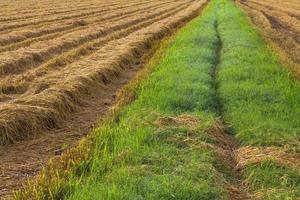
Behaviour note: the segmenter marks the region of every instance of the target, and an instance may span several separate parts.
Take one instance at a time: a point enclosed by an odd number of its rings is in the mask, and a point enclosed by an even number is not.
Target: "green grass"
[[[218,29],[222,43],[222,48],[218,76],[219,94],[224,120],[231,125],[232,132],[242,145],[268,146],[284,146],[287,148],[293,149],[294,153],[299,153],[300,123],[300,83],[290,78],[289,74],[285,67],[280,64],[276,55],[269,49],[256,29],[250,26],[244,13],[233,5],[227,1],[221,1],[222,5],[218,12]],[[282,167],[275,163],[267,161],[260,164],[247,166],[244,173],[244,177],[249,184],[250,189],[254,192],[260,192],[262,199],[295,199],[300,198],[300,172],[287,168]]]
[[[223,45],[221,56],[221,61],[219,75],[218,79],[220,87],[219,89],[225,120],[233,125],[233,131],[242,144],[253,145],[274,145],[283,146],[288,144],[299,147],[300,131],[300,83],[291,79],[285,67],[280,64],[276,55],[267,48],[265,43],[262,38],[254,28],[249,25],[244,13],[229,3],[223,4],[218,14],[218,27]]]
[[[269,200],[278,199],[278,200],[285,199],[299,199],[300,195],[300,180],[299,171],[292,170],[287,167],[277,165],[277,164],[271,161],[264,161],[259,166],[253,165],[249,165],[246,169],[244,173],[248,183],[251,188],[256,188],[256,192],[260,192],[263,199],[271,199]]]
[[[151,60],[149,68],[154,68],[153,72],[134,89],[136,99],[131,104],[124,106],[114,119],[105,121],[101,126],[93,131],[95,146],[91,157],[72,172],[73,176],[58,186],[56,191],[41,191],[40,199],[63,199],[74,200],[103,199],[107,200],[132,199],[167,199],[228,199],[229,196],[225,188],[226,183],[235,181],[232,171],[222,163],[215,148],[216,143],[207,130],[215,123],[215,119],[220,115],[225,122],[231,125],[229,129],[242,145],[254,145],[262,148],[266,146],[284,146],[292,152],[299,152],[300,110],[300,83],[289,78],[289,73],[279,62],[277,57],[269,48],[256,29],[249,24],[244,13],[229,0],[212,0],[201,16],[195,19],[179,32],[165,51],[165,55],[157,61]],[[298,171],[271,161],[267,160],[261,163],[245,166],[242,177],[248,183],[249,191],[266,199],[299,199],[300,175]],[[194,126],[178,124],[157,125],[157,120],[166,117],[177,117],[184,114],[199,120]]]
[[[146,80],[141,83],[137,90],[137,99],[130,105],[124,108],[118,117],[118,121],[106,124],[99,134],[97,148],[93,162],[93,175],[83,187],[78,188],[69,199],[166,199],[228,199],[224,189],[225,180],[222,173],[217,170],[220,163],[216,152],[205,145],[211,141],[205,131],[213,122],[214,113],[216,109],[214,104],[215,94],[211,77],[212,69],[216,59],[215,50],[217,43],[217,37],[214,27],[214,3],[205,12],[205,16],[199,18],[191,23],[178,34],[155,70]],[[168,116],[177,116],[183,114],[188,114],[201,120],[196,127],[180,126],[159,126],[153,125],[157,118]]]

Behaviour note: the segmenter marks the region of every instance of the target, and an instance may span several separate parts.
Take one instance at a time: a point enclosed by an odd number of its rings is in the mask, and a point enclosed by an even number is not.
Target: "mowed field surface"
[[[143,55],[149,51],[154,43],[172,32],[174,28],[178,27],[199,13],[200,9],[205,5],[206,0],[173,0],[165,1],[161,0],[123,1],[91,1],[83,0],[67,1],[53,0],[36,1],[32,0],[22,1],[11,1],[5,0],[0,2],[0,135],[0,198],[10,193],[14,189],[18,188],[23,181],[36,174],[44,163],[52,156],[59,155],[88,131],[98,118],[102,116],[113,103],[118,90],[131,79],[142,65]]]
[[[258,0],[236,0],[241,7],[246,11],[255,25],[262,29],[266,37],[272,40],[277,46],[283,50],[289,58],[297,64],[300,64],[300,4],[298,0],[287,0],[283,1],[277,0],[266,0],[262,1]]]

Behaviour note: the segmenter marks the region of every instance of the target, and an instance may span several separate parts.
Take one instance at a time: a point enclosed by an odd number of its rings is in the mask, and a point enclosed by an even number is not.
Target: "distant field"
[[[58,155],[89,131],[93,125],[109,108],[114,103],[116,91],[132,78],[142,65],[142,56],[148,52],[154,44],[190,19],[198,14],[207,0],[143,0],[139,1],[133,0],[100,1],[78,0],[73,1],[49,0],[37,1],[33,0],[15,1],[4,0],[0,2],[0,148],[0,196],[7,193],[21,184],[23,180],[36,174],[49,157]]]
[[[287,0],[283,1],[279,0],[236,0],[241,7],[248,13],[253,23],[257,26],[264,32],[266,37],[271,39],[273,41],[286,53],[289,58],[299,65],[300,63],[300,4],[298,0]]]

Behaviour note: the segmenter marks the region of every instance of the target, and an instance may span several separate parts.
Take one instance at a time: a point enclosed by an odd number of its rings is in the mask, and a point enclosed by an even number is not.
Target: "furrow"
[[[214,28],[216,33],[217,39],[216,47],[215,52],[215,62],[213,67],[211,77],[212,75],[212,83],[215,96],[216,108],[216,112],[221,119],[216,120],[215,124],[209,131],[216,141],[217,143],[217,151],[221,155],[219,155],[223,162],[228,167],[231,172],[232,177],[225,187],[229,195],[230,199],[235,200],[245,200],[249,199],[249,195],[246,191],[244,181],[241,174],[237,172],[235,168],[238,162],[235,158],[235,152],[238,147],[238,143],[232,135],[229,130],[228,126],[225,125],[224,115],[223,113],[224,109],[220,97],[219,90],[218,73],[221,61],[221,55],[223,46],[221,37],[220,36],[218,21],[218,17],[215,18],[214,24]]]

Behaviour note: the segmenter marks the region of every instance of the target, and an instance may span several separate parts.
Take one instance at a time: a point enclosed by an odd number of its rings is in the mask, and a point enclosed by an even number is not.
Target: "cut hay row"
[[[166,10],[162,11],[167,13],[163,13],[153,14],[154,18],[153,19],[145,17],[145,21],[144,22],[142,18],[140,21],[141,23],[134,24],[134,26],[123,29],[124,30],[114,32],[111,34],[94,42],[90,42],[87,44],[82,46],[77,49],[75,49],[75,52],[86,52],[84,51],[89,50],[95,51],[100,44],[102,46],[109,41],[113,40],[115,38],[119,38],[129,34],[133,31],[137,30],[155,22],[163,18],[171,15],[178,11],[178,10],[182,8],[179,7],[179,9],[175,10],[170,9],[170,13],[166,12]],[[38,70],[37,72],[29,72],[30,76],[32,76],[32,73],[35,73],[38,77],[39,75],[38,74],[46,74],[50,67],[57,67],[56,64],[59,65],[59,63],[65,63],[65,61],[60,59],[58,60],[57,58],[53,58],[53,59],[49,61],[49,63],[40,68],[44,71]],[[62,59],[69,57],[66,55],[61,55]],[[21,74],[20,77],[26,77],[26,74]],[[73,53],[71,53],[70,57],[74,57]],[[11,76],[7,78],[11,80],[12,77]],[[28,78],[32,81],[33,76],[32,78]],[[61,65],[59,69],[61,70]],[[76,53],[75,56],[77,56]],[[68,60],[70,59],[65,59]]]
[[[188,6],[182,5],[173,10],[169,12],[164,11],[156,17],[147,19],[130,27],[112,33],[107,36],[95,41],[90,42],[62,55],[52,59],[48,62],[41,66],[35,69],[30,70],[26,73],[21,74],[15,77],[10,76],[3,79],[2,83],[0,86],[1,89],[4,94],[12,94],[16,101],[18,96],[21,96],[22,98],[34,95],[49,87],[61,79],[75,73],[76,74],[80,69],[73,68],[72,66],[77,65],[82,66],[87,59],[87,61],[90,59],[95,60],[95,58],[86,57],[104,46],[108,43],[113,40],[122,38],[127,36],[140,29],[142,29],[155,23],[163,19],[171,16]],[[2,102],[10,101],[9,95],[5,101],[3,98]],[[78,60],[78,62],[72,65],[68,65]],[[85,61],[81,62],[83,58]],[[38,75],[42,74],[43,76]],[[23,94],[25,95],[18,95]]]
[[[2,19],[5,21],[5,24],[10,23],[8,22],[16,23],[16,19],[18,22],[27,21],[38,19],[47,19],[50,17],[60,17],[77,14],[81,14],[85,13],[87,14],[93,11],[98,11],[102,9],[104,10],[102,11],[109,11],[111,8],[111,11],[117,8],[124,7],[129,7],[135,5],[139,5],[152,4],[148,1],[143,0],[145,1],[133,2],[135,1],[127,2],[128,3],[121,1],[122,2],[108,3],[96,3],[98,4],[92,6],[92,4],[82,5],[75,5],[73,9],[72,7],[66,8],[62,9],[64,10],[59,11],[59,9],[55,9],[55,5],[51,5],[51,11],[43,10],[38,11],[40,12],[35,12],[35,15],[32,15],[32,10],[30,16],[28,16],[20,14],[15,15],[21,19],[19,20],[14,18],[16,18],[16,17],[7,13],[6,14],[7,17]],[[0,19],[0,24],[3,24]]]
[[[114,11],[121,10],[122,12],[122,9],[126,10],[126,8],[130,8],[130,6],[126,6],[121,4],[118,6],[113,7],[110,9],[104,9],[102,6],[101,9],[103,9],[103,12],[98,12],[85,15],[76,17],[69,17],[66,19],[60,19],[58,21],[53,20],[49,21],[51,22],[38,23],[34,23],[30,25],[23,26],[24,24],[19,27],[18,28],[18,23],[16,23],[16,27],[12,29],[9,29],[1,31],[2,35],[11,33],[12,35],[15,31],[17,33],[21,32],[21,33],[25,31],[26,32],[26,29],[31,31],[36,29],[45,28],[45,26],[50,26],[54,27],[57,26],[57,22],[60,21],[58,22],[62,25],[69,25],[78,21],[87,19],[91,18],[95,17],[94,18],[105,15],[105,13],[110,13]],[[130,4],[133,6],[137,6],[142,5],[142,2],[138,2],[140,3]],[[30,20],[26,20],[26,22],[30,22]],[[77,15],[80,15],[80,13],[77,13]]]
[[[0,123],[1,129],[1,143],[3,144],[20,140],[35,133],[39,130],[55,127],[59,121],[67,116],[71,112],[75,110],[77,105],[79,105],[86,93],[92,92],[91,89],[100,84],[104,84],[109,78],[115,76],[123,68],[125,69],[128,64],[135,61],[143,52],[147,50],[149,45],[155,40],[157,40],[166,34],[170,32],[171,28],[176,26],[196,15],[199,10],[203,5],[205,1],[202,1],[191,4],[185,9],[175,6],[171,10],[177,8],[181,10],[179,13],[158,22],[133,34],[121,39],[113,41],[104,48],[100,49],[97,54],[93,54],[95,57],[83,62],[84,66],[92,66],[84,69],[79,64],[76,68],[81,69],[80,73],[76,73],[69,77],[65,77],[65,80],[61,80],[52,88],[45,90],[31,98],[29,98],[25,101],[17,103],[13,105],[1,105],[0,115],[3,116]],[[152,16],[161,15],[163,11],[160,13],[152,14]],[[183,6],[187,4],[182,3]],[[112,56],[112,50],[114,53]]]
[[[94,16],[86,18],[82,18],[79,20],[70,19],[68,23],[64,22],[65,25],[41,27],[40,29],[22,29],[22,32],[15,31],[10,34],[3,35],[0,39],[0,43],[3,47],[0,47],[0,52],[9,51],[13,50],[33,44],[34,42],[38,42],[44,40],[52,39],[74,31],[83,30],[89,27],[93,27],[98,26],[105,23],[120,20],[131,16],[138,15],[142,12],[148,11],[148,12],[154,9],[164,6],[168,4],[174,3],[174,0],[172,1],[167,1],[163,3],[152,3],[151,5],[141,6],[133,6],[133,9],[126,9],[115,12],[108,12],[111,14],[105,15],[102,13],[98,14],[98,16]]]
[[[10,43],[11,42],[17,42],[21,40],[26,38],[39,36],[43,34],[52,33],[62,30],[71,28],[75,25],[88,24],[96,22],[94,21],[99,21],[108,19],[112,16],[112,18],[117,14],[121,16],[121,14],[126,14],[127,11],[128,13],[128,8],[132,8],[130,6],[128,7],[123,7],[105,11],[105,12],[98,13],[91,15],[86,16],[77,18],[73,18],[66,20],[59,20],[59,25],[56,24],[56,22],[52,23],[48,23],[38,24],[26,27],[26,30],[24,27],[19,30],[12,31],[6,34],[2,34],[2,36],[0,40],[1,45],[5,45]],[[109,16],[104,15],[107,13],[111,13],[114,15],[108,15]],[[134,5],[135,6],[139,7],[140,6]]]
[[[260,4],[254,4],[250,1],[246,3],[244,2],[245,5],[253,9],[257,10],[261,12],[266,16],[268,17],[270,22],[274,21],[275,22],[271,24],[274,26],[277,26],[273,28],[281,28],[279,27],[290,29],[291,33],[292,32],[300,33],[300,24],[299,20],[295,17],[294,16],[290,16],[287,12],[277,9],[268,9],[270,8],[263,6],[258,5]]]
[[[68,7],[64,7],[62,8],[56,7],[56,5],[54,9],[52,4],[50,8],[48,7],[44,9],[38,8],[38,10],[35,10],[31,8],[29,12],[24,14],[16,12],[17,13],[10,13],[6,11],[7,16],[3,17],[0,17],[0,23],[3,22],[9,22],[19,20],[27,20],[32,18],[43,17],[50,15],[55,15],[71,13],[80,11],[96,9],[100,7],[105,7],[108,5],[106,4],[100,4],[94,5],[86,4],[86,3],[82,5],[78,4],[73,6],[72,5],[68,5]],[[109,6],[113,6],[119,3],[113,3],[115,4],[110,3]]]
[[[145,4],[142,2],[138,2],[140,3],[133,3],[133,5],[129,6],[125,5],[121,5],[115,6],[112,8],[97,8],[96,10],[92,11],[83,12],[77,13],[70,15],[60,16],[56,17],[52,17],[44,19],[39,19],[28,21],[27,20],[23,23],[16,23],[5,25],[0,26],[0,32],[9,30],[17,28],[21,28],[32,25],[37,25],[52,22],[56,22],[62,20],[78,18],[93,15],[98,14],[102,12],[105,12],[112,11],[112,9],[118,9],[127,8],[133,6],[137,6],[141,4]]]
[[[8,13],[6,12],[7,15],[4,17],[0,17],[0,24],[16,22],[15,21],[21,22],[19,21],[25,21],[29,20],[33,18],[43,18],[50,15],[52,16],[57,15],[73,13],[80,12],[87,10],[99,9],[99,7],[102,7],[106,5],[99,5],[95,5],[91,6],[87,5],[79,5],[73,8],[65,8],[61,11],[57,11],[59,10],[59,8],[57,9],[53,8],[48,10],[40,10],[40,9],[36,11],[33,10],[29,12],[24,14],[14,13],[15,14]]]
[[[46,1],[40,1],[43,5],[34,4],[36,5],[30,5],[30,3],[24,4],[27,6],[19,5],[20,4],[14,2],[14,4],[10,6],[13,9],[6,8],[2,6],[1,8],[0,9],[0,13],[4,13],[4,12],[13,18],[18,16],[19,15],[21,16],[30,14],[32,15],[33,11],[35,14],[44,13],[52,13],[54,14],[62,12],[67,12],[71,11],[76,10],[81,7],[84,11],[86,7],[87,8],[92,8],[101,6],[112,5],[117,5],[125,1],[115,1],[115,3],[108,3],[104,1],[91,1],[88,3],[84,1],[74,1],[70,2],[62,1],[50,1],[46,3]],[[5,19],[8,17],[4,17]]]
[[[163,8],[157,9],[152,13],[144,13],[140,15],[133,17],[129,17],[113,23],[108,23],[105,25],[104,23],[102,27],[90,27],[83,30],[85,31],[77,31],[64,35],[59,38],[38,43],[36,43],[29,47],[24,49],[22,48],[12,52],[3,52],[0,56],[0,74],[2,75],[13,74],[23,72],[26,70],[37,66],[53,57],[73,48],[77,47],[85,43],[107,35],[116,31],[132,26],[149,18],[152,18],[162,14],[170,11],[178,6],[188,6],[185,2],[177,5],[176,4],[169,8]]]
[[[238,1],[238,3],[248,14],[252,22],[261,29],[266,38],[275,43],[283,53],[284,57],[288,57],[288,59],[295,63],[295,65],[300,64],[300,42],[299,38],[300,30],[300,23],[299,18],[300,14],[289,8],[284,8],[284,6],[274,5],[275,1],[269,1],[263,3],[251,0],[245,1]],[[292,71],[298,76],[300,70],[293,66]]]

